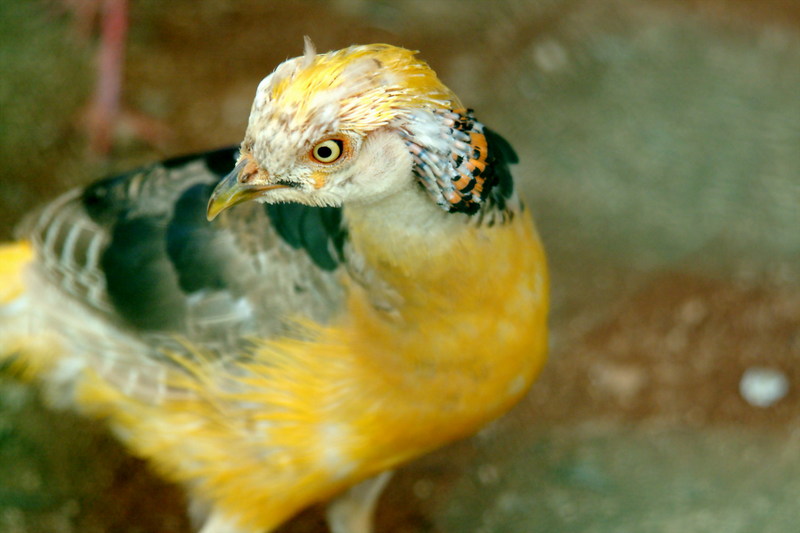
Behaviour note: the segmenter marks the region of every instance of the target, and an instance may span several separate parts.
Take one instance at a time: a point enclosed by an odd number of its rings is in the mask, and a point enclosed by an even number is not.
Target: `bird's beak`
[[[218,183],[211,196],[207,208],[207,218],[210,222],[221,212],[235,205],[261,196],[265,191],[288,187],[283,184],[266,184],[255,180],[246,183],[242,183],[242,176],[248,163],[248,158],[242,158],[233,170]]]

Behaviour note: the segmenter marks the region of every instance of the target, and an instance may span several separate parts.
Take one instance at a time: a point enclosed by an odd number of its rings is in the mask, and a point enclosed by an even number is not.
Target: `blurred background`
[[[549,250],[553,281],[551,359],[537,385],[518,408],[474,438],[409,464],[391,482],[378,511],[378,532],[560,533],[565,532],[793,532],[797,530],[800,472],[800,2],[792,0],[510,0],[491,2],[444,0],[229,1],[217,0],[4,0],[0,4],[0,235],[6,240],[25,212],[71,187],[160,158],[237,143],[241,139],[255,87],[281,60],[301,54],[303,34],[311,37],[321,52],[357,43],[384,42],[416,49],[487,125],[507,136],[521,156],[515,173]],[[42,406],[35,390],[5,377],[0,382],[0,532],[188,532],[181,492],[154,477],[143,463],[129,457],[99,425]],[[322,514],[313,508],[280,531],[288,533],[324,532]]]

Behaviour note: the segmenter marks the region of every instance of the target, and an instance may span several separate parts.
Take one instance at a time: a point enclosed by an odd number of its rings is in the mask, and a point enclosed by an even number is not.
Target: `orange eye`
[[[332,163],[339,159],[342,155],[344,151],[344,142],[339,139],[328,139],[317,144],[312,148],[311,155],[318,162],[327,164]]]

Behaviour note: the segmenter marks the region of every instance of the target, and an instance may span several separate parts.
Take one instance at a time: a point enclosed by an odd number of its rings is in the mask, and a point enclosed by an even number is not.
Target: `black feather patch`
[[[484,128],[489,155],[488,166],[493,175],[491,180],[494,184],[488,195],[489,200],[500,210],[506,210],[506,201],[514,194],[514,183],[509,166],[519,162],[517,154],[507,140],[489,128]]]
[[[181,289],[188,293],[204,289],[221,289],[226,286],[223,278],[225,262],[219,255],[213,241],[216,232],[206,219],[205,213],[207,203],[213,187],[206,184],[196,184],[185,191],[175,205],[174,212],[166,231],[166,250],[174,266]]]
[[[185,296],[179,288],[172,264],[164,250],[165,224],[164,217],[140,217],[120,220],[113,228],[110,245],[102,254],[101,267],[106,276],[107,292],[118,313],[133,326],[141,329],[167,331],[181,329],[185,318]]]
[[[315,207],[294,203],[282,203],[278,204],[265,204],[265,209],[274,228],[281,237],[295,249],[304,248],[315,264],[324,270],[335,270],[342,259],[342,250],[346,236],[346,232],[341,223],[341,208],[329,207]]]
[[[106,288],[109,298],[120,316],[136,329],[161,331],[181,331],[185,322],[187,294],[205,288],[222,289],[224,263],[215,253],[216,249],[211,242],[215,232],[205,219],[205,209],[213,184],[233,167],[237,148],[226,148],[204,154],[179,157],[127,173],[98,181],[85,189],[81,198],[84,208],[95,223],[109,228],[110,243],[102,253],[100,265],[106,279]],[[204,162],[208,183],[197,183],[196,179],[181,173],[182,168],[198,162]]]

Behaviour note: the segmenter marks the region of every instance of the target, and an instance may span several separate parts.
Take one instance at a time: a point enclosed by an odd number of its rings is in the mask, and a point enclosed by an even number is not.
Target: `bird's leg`
[[[227,516],[218,512],[212,511],[207,517],[201,528],[198,531],[198,533],[253,533],[250,529],[245,530],[238,527],[231,522]]]
[[[368,479],[352,487],[332,501],[328,506],[326,516],[331,533],[371,533],[375,508],[380,495],[392,475],[393,471],[387,471]]]
[[[382,491],[392,476],[393,472],[389,470],[361,482],[341,494],[329,504],[326,514],[331,533],[372,533],[372,523],[377,503]]]

